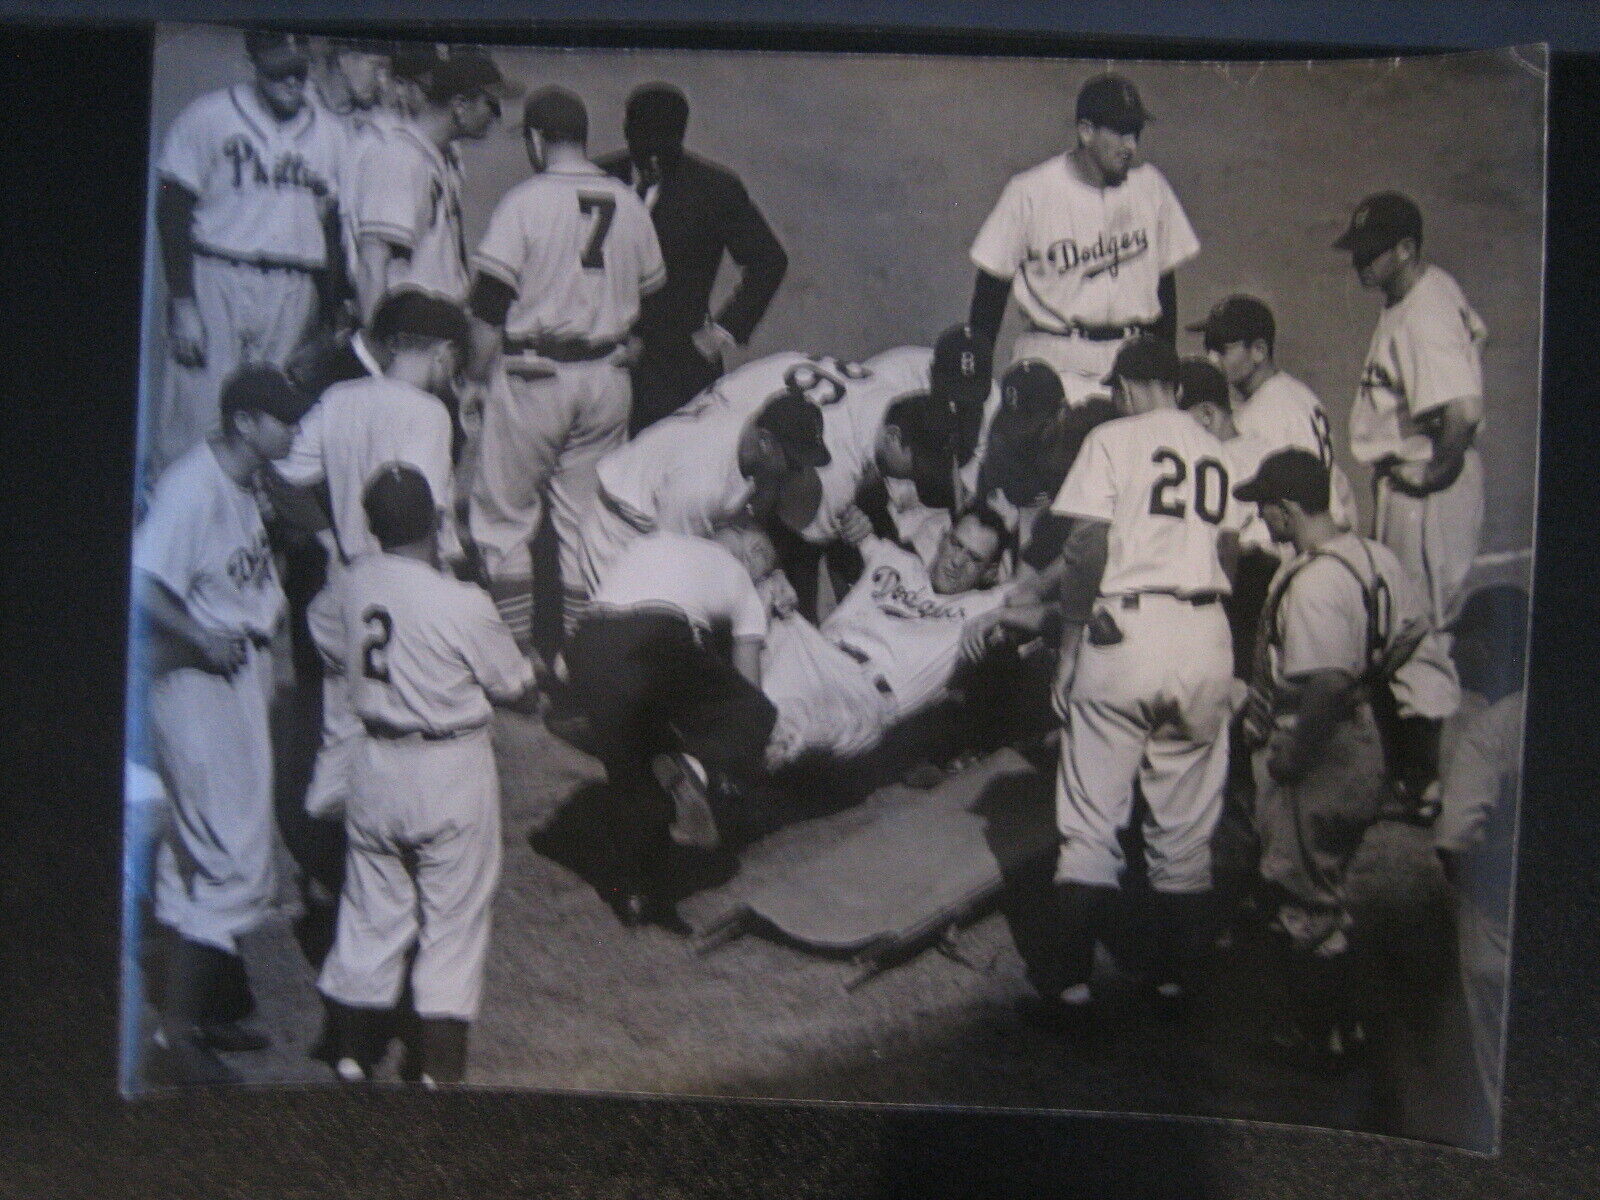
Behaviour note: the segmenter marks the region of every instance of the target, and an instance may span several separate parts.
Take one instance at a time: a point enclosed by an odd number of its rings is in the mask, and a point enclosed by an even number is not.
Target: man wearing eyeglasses
[[[167,291],[167,335],[170,360],[157,428],[147,433],[147,466],[155,472],[216,427],[220,383],[247,361],[284,367],[304,337],[318,306],[317,278],[337,256],[336,178],[341,140],[338,128],[307,101],[309,54],[303,37],[253,29],[243,36],[253,80],[202,96],[181,113],[166,134],[158,164],[156,220]]]

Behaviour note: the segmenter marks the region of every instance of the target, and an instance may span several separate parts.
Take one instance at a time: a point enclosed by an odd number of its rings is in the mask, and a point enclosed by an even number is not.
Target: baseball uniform
[[[604,456],[596,465],[597,488],[595,500],[583,517],[580,529],[578,579],[586,596],[595,595],[613,564],[629,544],[648,533],[669,532],[705,537],[744,516],[755,487],[739,468],[738,447],[742,433],[753,416],[731,407],[709,393],[642,431],[634,440]]]
[[[1418,431],[1417,419],[1455,400],[1469,399],[1480,416],[1483,396],[1481,348],[1488,331],[1451,276],[1429,264],[1403,299],[1383,309],[1372,337],[1350,421],[1351,448],[1358,461],[1371,464],[1393,455],[1406,462],[1428,462],[1432,455],[1432,442]],[[1442,625],[1452,614],[1463,581],[1479,549],[1484,512],[1483,469],[1477,449],[1468,449],[1460,476],[1448,487],[1420,499],[1400,494],[1384,479],[1377,480],[1374,537],[1393,550],[1424,591],[1435,625]]]
[[[150,435],[148,455],[156,466],[169,462],[216,426],[220,385],[245,361],[284,366],[298,346],[314,314],[317,300],[312,273],[327,266],[329,250],[323,224],[325,206],[334,200],[343,139],[339,130],[310,103],[288,121],[280,121],[265,109],[251,86],[239,85],[200,97],[180,114],[166,134],[157,164],[158,174],[196,196],[192,230],[194,299],[205,331],[204,363],[192,369],[170,361],[159,427]]]
[[[1097,618],[1080,645],[1067,704],[1069,715],[1057,788],[1058,827],[1062,839],[1056,881],[1116,888],[1125,863],[1116,835],[1130,820],[1136,780],[1150,809],[1145,829],[1150,884],[1158,893],[1199,893],[1211,888],[1210,835],[1220,812],[1227,765],[1227,727],[1231,714],[1232,641],[1219,598],[1230,590],[1217,553],[1219,534],[1239,528],[1223,446],[1186,413],[1161,407],[1145,414],[1108,421],[1089,433],[1051,508],[1055,514],[1109,523],[1108,554],[1096,604]],[[1099,644],[1093,630],[1107,615],[1121,631],[1120,642]]]
[[[862,546],[865,572],[820,627],[820,638],[807,634],[810,626],[797,616],[777,623],[763,655],[763,688],[779,710],[777,739],[793,757],[808,749],[847,758],[871,749],[889,726],[927,708],[939,698],[959,667],[961,634],[969,621],[1001,606],[1006,596],[1002,588],[977,589],[950,596],[935,592],[927,565],[917,555],[883,539],[869,538]]]
[[[462,206],[463,178],[459,154],[454,144],[441,149],[412,124],[397,124],[389,135],[373,143],[360,158],[359,183],[355,193],[353,222],[357,238],[375,237],[405,252],[390,264],[386,292],[403,286],[425,291],[458,303],[466,300],[469,284]]]
[[[228,676],[203,668],[181,654],[154,669],[147,710],[158,769],[173,805],[173,819],[158,850],[155,881],[156,917],[188,940],[237,954],[237,939],[262,921],[274,896],[273,825],[273,766],[267,714],[274,675],[268,645],[285,606],[255,494],[226,475],[209,443],[201,442],[169,468],[157,483],[147,514],[134,535],[133,567],[158,581],[182,602],[189,615],[207,631],[244,639],[249,645],[243,665]]]
[[[318,988],[333,1001],[361,1009],[390,1008],[400,999],[408,953],[416,947],[409,978],[418,1015],[472,1020],[479,1006],[492,903],[501,857],[499,782],[490,739],[491,703],[514,700],[529,689],[533,673],[485,593],[412,558],[379,552],[352,563],[335,612],[320,614],[313,631],[324,654],[342,661],[351,685],[351,704],[366,730],[354,757],[352,792],[345,816],[348,850],[335,941],[319,977]]]
[[[651,776],[651,757],[665,751],[683,750],[720,776],[746,781],[759,774],[774,718],[772,704],[713,647],[713,638],[760,639],[767,633],[767,610],[744,566],[723,545],[698,537],[660,531],[637,538],[618,557],[581,618],[565,653],[574,703],[589,718],[597,751],[607,769],[616,886],[626,892],[659,892],[673,804]]]
[[[396,461],[411,464],[423,473],[445,516],[441,548],[459,547],[451,525],[451,422],[439,398],[401,381],[375,376],[333,385],[302,421],[289,455],[274,466],[286,482],[303,487],[327,483],[332,530],[327,584],[309,604],[307,616],[313,627],[338,607],[348,565],[381,549],[370,529],[361,497],[379,467]],[[350,707],[348,682],[341,657],[327,660],[323,686],[323,736],[304,806],[313,817],[336,817],[348,800],[353,756],[361,736],[360,722]]]
[[[1073,169],[1070,155],[1059,155],[1010,179],[969,251],[971,260],[983,273],[1013,281],[1012,293],[1029,327],[1013,344],[1013,361],[1040,358],[1060,372],[1069,405],[1107,392],[1102,382],[1126,336],[1156,321],[1162,315],[1157,294],[1159,279],[1199,253],[1199,242],[1173,190],[1158,169],[1148,163],[1131,168],[1121,185],[1102,188],[1083,183]]]
[[[347,278],[353,280],[358,269],[357,246],[357,226],[360,203],[362,163],[368,151],[380,144],[404,123],[402,118],[382,107],[337,109],[329,105],[316,87],[307,87],[307,103],[314,105],[323,119],[338,127],[343,143],[338,159],[335,186],[339,199],[341,244]]]
[[[1292,736],[1301,680],[1315,672],[1339,671],[1364,689],[1393,686],[1398,694],[1403,675],[1417,704],[1439,717],[1454,711],[1460,693],[1447,652],[1432,628],[1425,599],[1396,556],[1381,544],[1345,532],[1287,564],[1275,580],[1262,616],[1262,660],[1258,659],[1256,687],[1267,687],[1276,740]],[[1299,778],[1287,784],[1273,779],[1264,768],[1274,743],[1258,755],[1256,820],[1262,844],[1261,874],[1294,898],[1284,923],[1293,940],[1311,949],[1344,926],[1344,875],[1367,827],[1372,824],[1389,785],[1384,751],[1367,690],[1356,690],[1348,712]],[[1403,655],[1405,665],[1394,671],[1376,664]]]
[[[1294,447],[1315,453],[1330,473],[1330,493],[1329,514],[1344,528],[1353,527],[1357,517],[1353,491],[1344,471],[1335,463],[1330,422],[1316,395],[1304,383],[1279,369],[1247,399],[1233,401],[1232,409],[1233,422],[1241,435],[1253,437],[1268,448],[1266,454]],[[1240,480],[1252,478],[1261,458],[1256,458],[1245,473],[1234,472],[1233,478]],[[1250,545],[1252,540],[1246,535],[1241,540]]]
[[[516,187],[497,206],[474,260],[475,269],[516,292],[504,319],[504,350],[494,371],[484,411],[479,468],[471,494],[470,527],[490,577],[504,595],[530,593],[532,570],[529,544],[541,522],[547,489],[557,539],[569,627],[584,596],[578,546],[580,522],[595,500],[596,462],[626,441],[630,399],[629,376],[614,354],[637,320],[641,296],[661,287],[666,275],[650,215],[632,189],[588,163],[577,168],[545,170]],[[521,629],[523,613],[513,601],[502,608]]]

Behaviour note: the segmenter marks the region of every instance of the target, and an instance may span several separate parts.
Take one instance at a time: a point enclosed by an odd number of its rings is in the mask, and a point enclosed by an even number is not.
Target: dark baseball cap
[[[683,92],[673,85],[658,82],[641,86],[631,93],[626,101],[625,120],[628,133],[681,140],[686,132],[689,116],[689,105]]]
[[[1206,349],[1220,349],[1234,342],[1251,343],[1261,339],[1271,344],[1275,339],[1275,322],[1272,312],[1265,303],[1249,295],[1235,294],[1227,297],[1216,304],[1202,321],[1185,326],[1188,331],[1203,333]]]
[[[775,438],[793,463],[814,468],[827,466],[832,460],[823,438],[823,417],[820,409],[798,392],[786,390],[774,396],[757,415],[755,423]]]
[[[408,463],[392,462],[378,468],[368,481],[363,494],[363,506],[372,532],[384,547],[405,545],[421,541],[435,530],[437,522],[435,501],[426,478],[418,468]]]
[[[446,101],[457,96],[483,93],[496,97],[513,97],[521,94],[521,88],[504,78],[498,67],[486,52],[474,47],[460,47],[453,49],[435,64],[428,78],[427,89],[430,98],[436,101]]]
[[[1199,357],[1186,357],[1179,363],[1179,388],[1178,408],[1186,410],[1203,403],[1211,403],[1228,412],[1230,406],[1228,384],[1226,378],[1218,368],[1207,359]]]
[[[1419,208],[1406,196],[1391,191],[1368,196],[1356,207],[1347,229],[1334,244],[1335,248],[1349,251],[1356,260],[1367,263],[1409,236],[1420,243],[1422,235],[1422,218]]]
[[[968,325],[957,325],[943,331],[934,342],[930,381],[934,393],[955,402],[980,404],[987,398],[992,380],[992,349]]]
[[[255,363],[241,367],[228,377],[221,389],[219,407],[226,426],[232,414],[240,412],[265,413],[287,424],[297,423],[313,405],[313,399],[293,383],[281,369],[265,364]]]
[[[415,82],[425,81],[441,63],[444,57],[434,43],[399,42],[394,45],[390,68],[391,76]]]
[[[1319,512],[1326,511],[1329,501],[1330,482],[1328,470],[1316,455],[1302,448],[1294,447],[1277,452],[1262,460],[1253,479],[1234,487],[1233,494],[1238,500],[1258,503],[1294,501],[1309,511]]]
[[[1147,334],[1140,334],[1125,342],[1119,350],[1111,370],[1101,382],[1110,385],[1118,378],[1128,381],[1160,381],[1176,385],[1179,381],[1179,360],[1175,349],[1163,339]]]
[[[587,113],[583,101],[574,93],[566,89],[552,86],[544,88],[528,97],[525,107],[523,125],[525,130],[537,130],[549,139],[575,143],[585,142],[587,138]]]
[[[1138,134],[1153,117],[1144,107],[1138,91],[1128,79],[1115,73],[1106,73],[1087,80],[1078,94],[1076,105],[1076,118],[1124,134]]]
[[[1024,422],[1048,420],[1058,416],[1065,401],[1065,391],[1059,374],[1043,360],[1029,359],[1013,365],[1001,379],[1001,405],[995,421]]]
[[[269,59],[274,66],[301,68],[308,67],[310,59],[310,48],[308,39],[302,35],[271,29],[250,29],[245,31],[243,37],[245,50],[248,57],[259,64],[264,59]]]
[[[411,288],[396,289],[382,299],[373,317],[371,331],[373,338],[381,343],[398,334],[452,342],[463,355],[468,349],[469,332],[467,318],[462,307],[439,296]]]

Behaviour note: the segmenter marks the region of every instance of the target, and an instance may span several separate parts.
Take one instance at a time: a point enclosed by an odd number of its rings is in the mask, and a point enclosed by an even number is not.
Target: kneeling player
[[[416,947],[410,974],[415,1008],[420,1018],[420,1064],[424,1084],[460,1082],[464,1073],[468,1027],[478,1008],[501,848],[498,776],[490,739],[491,704],[517,701],[531,690],[535,676],[487,594],[438,570],[438,511],[425,477],[411,465],[382,467],[366,488],[364,503],[369,525],[384,551],[351,564],[333,621],[319,621],[313,632],[324,655],[344,661],[352,706],[366,730],[355,756],[346,820],[348,849],[336,938],[318,981],[333,1014],[338,1073],[349,1082],[367,1078],[377,1054],[369,1033],[372,1014],[393,1008],[401,996],[408,953]]]

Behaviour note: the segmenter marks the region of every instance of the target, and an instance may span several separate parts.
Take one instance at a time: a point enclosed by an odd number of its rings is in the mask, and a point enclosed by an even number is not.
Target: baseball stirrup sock
[[[491,580],[489,592],[502,619],[510,630],[519,649],[525,652],[532,646],[532,626],[533,604],[531,579]]]

